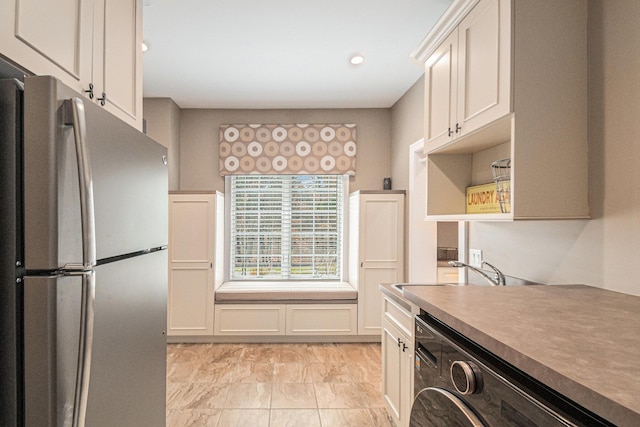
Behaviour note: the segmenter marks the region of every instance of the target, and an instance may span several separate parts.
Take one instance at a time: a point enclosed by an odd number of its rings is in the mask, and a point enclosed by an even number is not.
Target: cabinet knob
[[[456,127],[455,132],[458,133],[460,132],[462,128],[461,127],[458,122],[457,124],[456,122]]]
[[[93,99],[94,97],[94,87],[92,83],[89,84],[89,88],[88,90],[84,90],[84,93],[88,94],[89,99]]]
[[[400,348],[403,343],[402,342],[399,337],[398,339],[397,337],[397,344],[399,348]]]
[[[448,135],[450,138],[453,134],[453,132],[450,126],[448,129]]]
[[[100,105],[103,106],[105,106],[107,97],[105,92],[102,92],[102,96],[96,100],[100,101]]]

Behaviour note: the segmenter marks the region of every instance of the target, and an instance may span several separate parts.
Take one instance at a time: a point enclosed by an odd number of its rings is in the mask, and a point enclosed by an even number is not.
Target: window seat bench
[[[325,302],[338,303],[342,302],[353,303],[357,301],[358,291],[348,282],[325,281],[321,282],[286,282],[230,281],[222,284],[215,291],[215,303],[228,303],[283,302],[290,301],[298,303],[318,303]]]

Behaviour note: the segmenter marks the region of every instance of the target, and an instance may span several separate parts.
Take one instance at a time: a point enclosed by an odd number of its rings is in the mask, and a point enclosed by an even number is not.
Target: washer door
[[[468,405],[455,395],[445,389],[433,387],[429,387],[421,390],[416,397],[412,407],[410,419],[410,427],[485,427],[485,425],[471,409]]]

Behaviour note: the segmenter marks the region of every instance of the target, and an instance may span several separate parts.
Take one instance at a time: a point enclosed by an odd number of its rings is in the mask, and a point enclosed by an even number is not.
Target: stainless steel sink
[[[390,286],[400,293],[402,293],[403,288],[407,287],[420,286],[490,286],[484,281],[482,280],[477,282],[455,283],[403,283],[393,284]],[[514,277],[509,276],[505,276],[506,280],[506,286],[531,285],[543,285],[540,283]]]
[[[391,287],[395,289],[401,293],[404,287],[425,286],[465,286],[468,284],[464,283],[426,283],[422,284],[418,283],[401,283],[399,284],[392,284]]]

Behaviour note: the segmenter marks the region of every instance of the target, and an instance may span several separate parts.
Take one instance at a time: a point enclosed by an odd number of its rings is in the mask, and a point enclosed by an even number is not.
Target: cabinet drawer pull
[[[89,99],[93,99],[94,97],[94,88],[93,83],[91,83],[89,84],[89,88],[88,90],[84,90],[84,93],[88,94]]]
[[[102,92],[102,96],[101,98],[97,98],[98,101],[100,101],[100,105],[103,106],[105,106],[107,97],[105,92]]]

